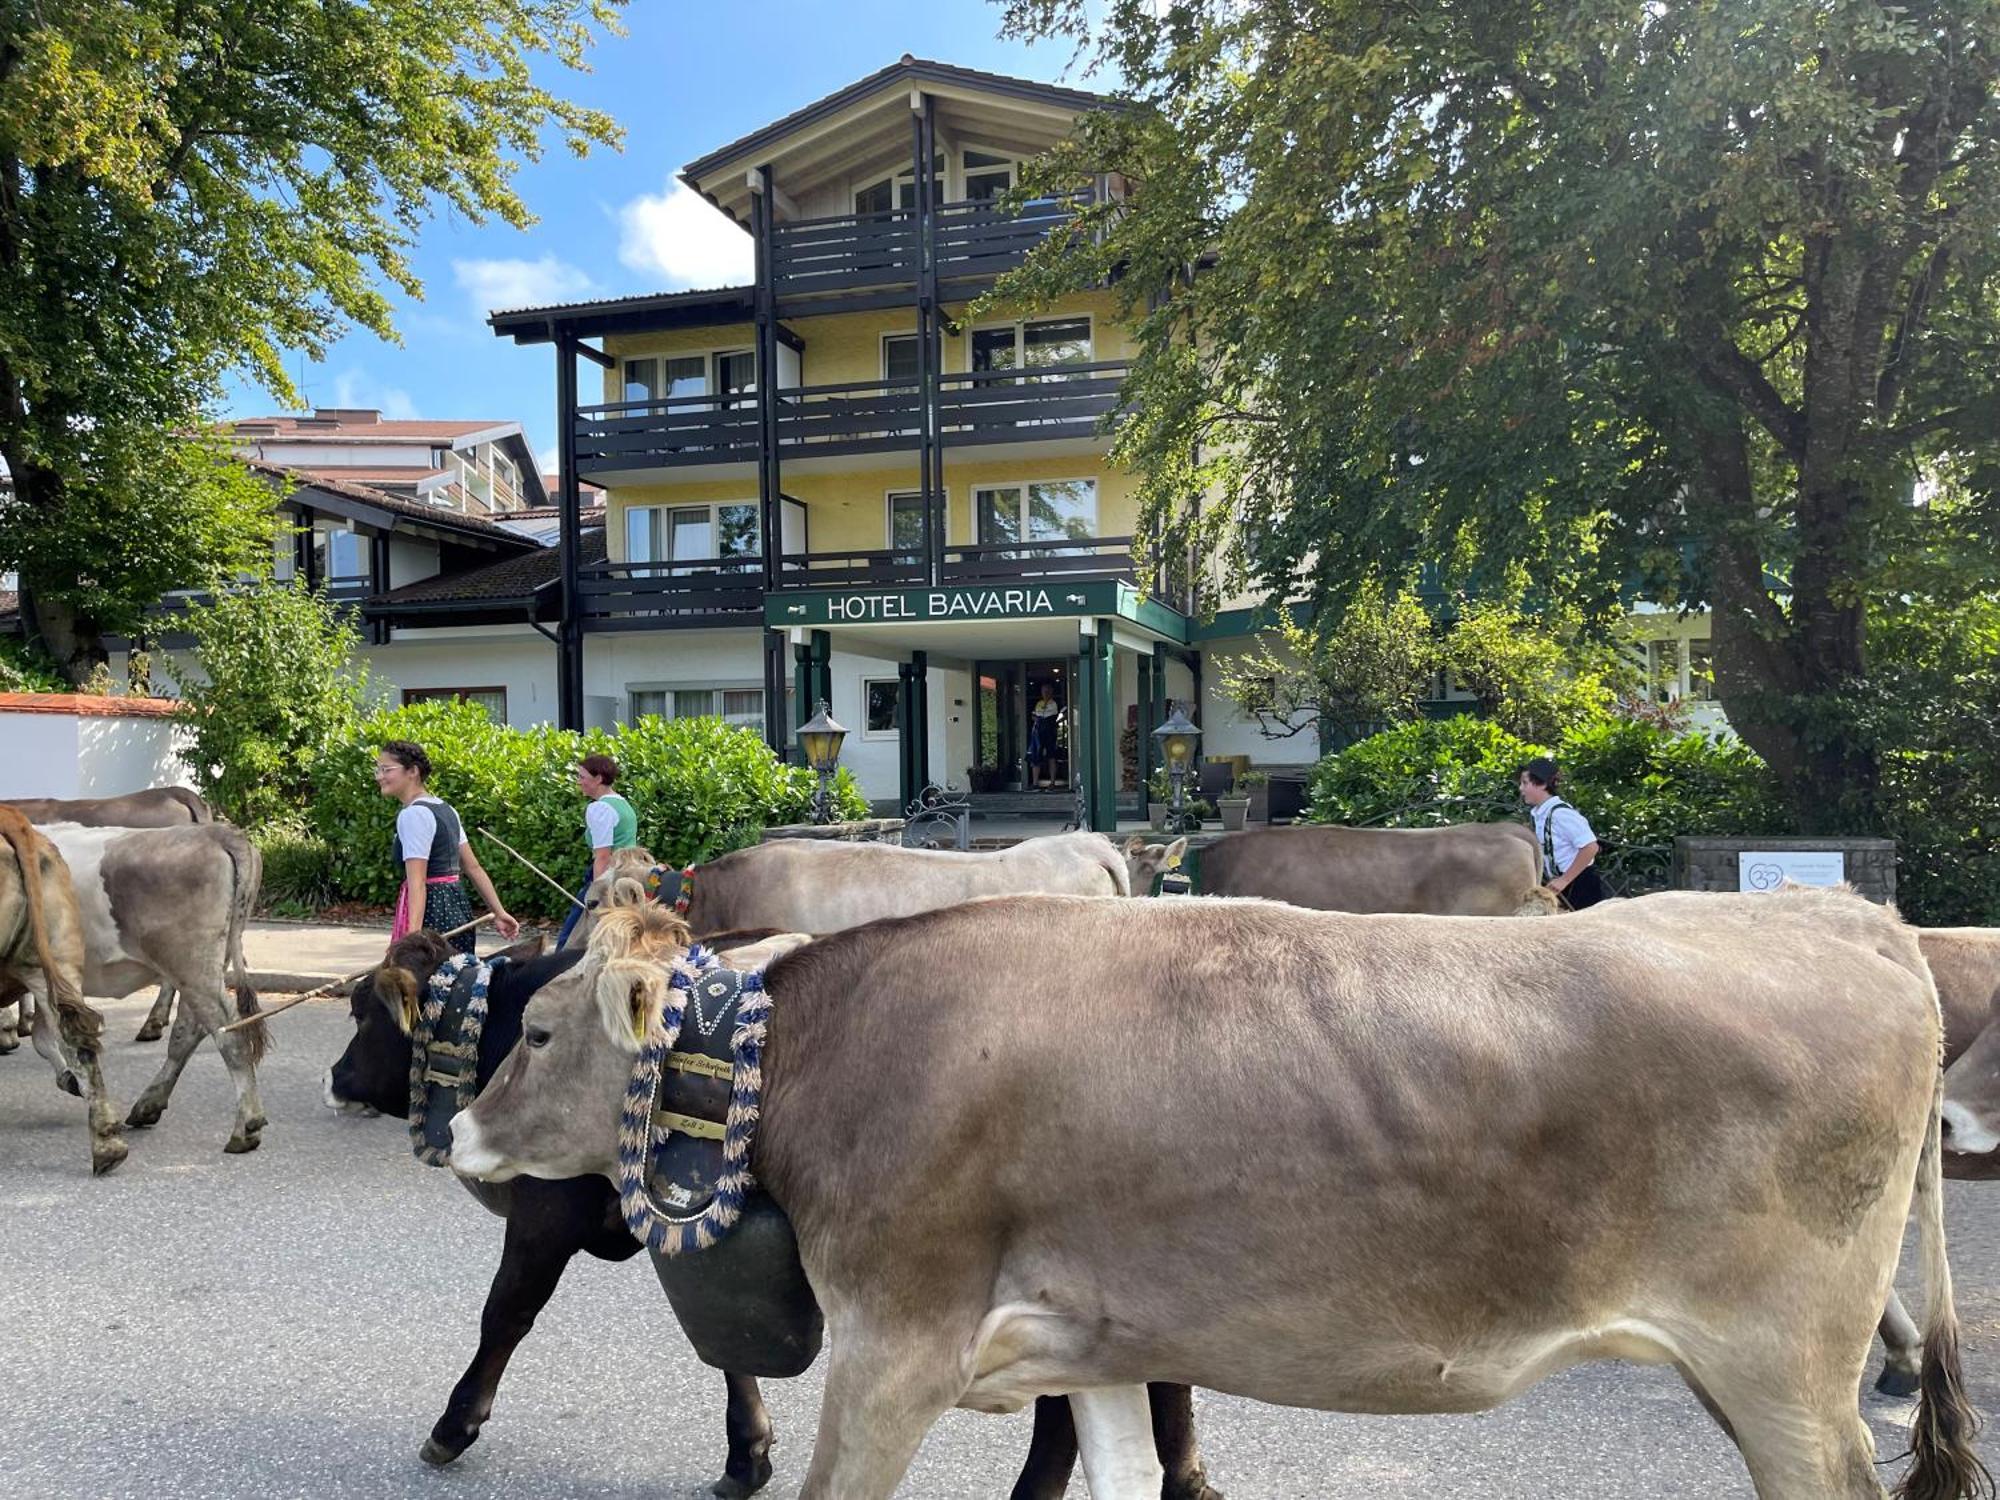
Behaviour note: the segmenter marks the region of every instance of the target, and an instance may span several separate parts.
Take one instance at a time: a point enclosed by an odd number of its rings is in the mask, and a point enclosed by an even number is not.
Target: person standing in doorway
[[[1530,809],[1537,844],[1541,850],[1543,883],[1570,910],[1580,910],[1604,900],[1607,894],[1595,863],[1600,850],[1599,841],[1584,816],[1556,793],[1559,776],[1557,764],[1546,757],[1532,759],[1519,774],[1520,796]]]
[[[1051,685],[1046,682],[1041,687],[1039,700],[1033,705],[1030,738],[1030,758],[1036,786],[1051,787],[1055,786],[1054,765],[1058,749],[1058,724],[1062,707],[1055,699]]]
[[[585,830],[591,852],[589,867],[577,899],[580,903],[587,895],[590,885],[609,868],[615,850],[637,847],[637,811],[614,788],[621,771],[615,758],[597,753],[582,759],[576,768],[575,785],[588,800],[585,815]],[[580,918],[583,907],[572,904],[555,944],[560,950]]]
[[[392,852],[402,879],[390,942],[418,929],[444,934],[472,920],[461,877],[471,880],[494,917],[497,931],[508,940],[518,935],[519,924],[505,909],[464,834],[463,825],[455,809],[426,790],[432,766],[422,746],[406,741],[389,741],[378,751],[374,772],[379,791],[399,804]],[[449,940],[459,952],[474,953],[476,933],[466,931]]]

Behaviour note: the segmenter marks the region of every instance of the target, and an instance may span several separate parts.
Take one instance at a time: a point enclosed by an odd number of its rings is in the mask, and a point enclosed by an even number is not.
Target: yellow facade
[[[825,473],[809,462],[782,469],[782,491],[807,509],[807,549],[816,552],[865,551],[888,547],[888,495],[918,489],[918,452],[908,451],[863,459],[870,467]],[[1091,445],[1092,451],[1033,457],[946,457],[947,546],[974,542],[973,493],[982,486],[1039,481],[1093,480],[1097,488],[1097,536],[1128,536],[1136,527],[1136,479],[1104,460],[1109,440]],[[803,339],[799,383],[811,386],[883,380],[883,338],[915,332],[915,309],[902,308],[786,319],[786,326]],[[664,469],[657,482],[613,485],[607,492],[607,542],[613,560],[625,560],[625,511],[634,507],[757,502],[756,472],[748,468],[738,476],[677,478]],[[607,337],[604,349],[620,364],[603,372],[605,402],[621,400],[624,359],[738,351],[752,347],[753,326],[747,324]],[[1038,317],[1090,317],[1093,361],[1130,359],[1137,350],[1127,327],[1119,320],[1116,295],[1106,292],[1072,298]],[[1001,317],[966,318],[961,327],[943,339],[943,366],[948,374],[970,370],[972,330],[1018,321]]]

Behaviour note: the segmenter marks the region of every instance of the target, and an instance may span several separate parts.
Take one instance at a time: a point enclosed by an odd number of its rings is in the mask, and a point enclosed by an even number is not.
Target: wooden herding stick
[[[497,844],[506,852],[564,896],[571,904],[586,912],[589,908],[562,884],[533,862],[481,824],[476,830]]]
[[[282,1012],[327,992],[366,976],[379,966],[372,965],[363,970],[329,981],[283,1001],[257,1014],[232,1021],[218,1029],[223,1032],[233,1031]],[[449,939],[477,928],[494,919],[490,912],[438,936]]]

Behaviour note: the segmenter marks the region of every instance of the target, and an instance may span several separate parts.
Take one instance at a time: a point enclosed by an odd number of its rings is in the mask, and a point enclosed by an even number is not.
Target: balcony
[[[940,438],[947,452],[1037,443],[1048,454],[1101,448],[1100,424],[1114,413],[1128,364],[1122,360],[941,375],[937,418]],[[763,410],[758,392],[722,397],[708,395],[621,402],[579,408],[575,422],[579,474],[602,481],[629,480],[659,469],[728,469],[757,463]],[[851,460],[873,454],[915,451],[921,443],[923,411],[921,390],[917,382],[862,381],[781,389],[775,393],[777,445],[781,466],[801,471],[857,466]]]
[[[781,316],[806,312],[814,299],[915,286],[921,267],[921,229],[914,209],[807,219],[773,226],[771,281]],[[1072,223],[1087,197],[1040,200],[1011,213],[989,202],[964,202],[942,205],[935,214],[936,271],[940,284],[964,296],[962,283],[989,280],[1017,266],[1046,236]]]

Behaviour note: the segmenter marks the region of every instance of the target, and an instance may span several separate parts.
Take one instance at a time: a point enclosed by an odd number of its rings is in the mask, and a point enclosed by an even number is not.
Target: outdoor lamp
[[[832,820],[830,781],[836,767],[846,730],[830,717],[828,703],[820,699],[815,717],[797,729],[797,739],[808,765],[816,774],[818,782],[813,801],[813,821],[822,825]]]
[[[1192,767],[1200,730],[1186,715],[1183,706],[1175,701],[1166,721],[1153,731],[1153,737],[1160,747],[1163,763],[1171,784],[1171,832],[1187,832],[1185,810],[1185,781]]]

